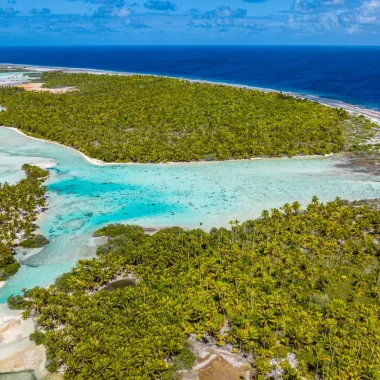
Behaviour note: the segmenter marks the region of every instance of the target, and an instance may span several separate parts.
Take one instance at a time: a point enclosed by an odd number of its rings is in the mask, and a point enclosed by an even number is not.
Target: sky
[[[130,0],[31,0],[0,0],[0,45],[147,45],[281,45],[380,45],[380,0]]]

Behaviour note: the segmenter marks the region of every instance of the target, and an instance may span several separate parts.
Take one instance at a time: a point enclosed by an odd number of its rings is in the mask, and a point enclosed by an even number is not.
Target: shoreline
[[[169,162],[164,163],[164,162],[141,163],[129,162],[122,163],[116,162],[105,162],[88,156],[82,152],[76,149],[54,141],[35,137],[26,134],[17,128],[13,127],[9,127],[0,125],[0,129],[1,128],[9,129],[23,136],[37,141],[54,144],[62,147],[70,149],[81,155],[84,160],[91,164],[95,166],[106,166],[137,165],[153,165],[170,166],[193,165],[215,164],[233,162],[238,162],[262,160],[289,159],[314,159],[323,158],[336,157],[341,154],[344,154],[344,152],[336,153],[337,154],[331,153],[324,155],[303,155],[287,157],[255,157],[248,159],[232,159],[220,161],[216,160],[212,161]],[[35,165],[44,168],[51,168],[57,165],[54,165],[46,162]]]
[[[0,347],[0,374],[9,373],[15,374],[26,371],[32,371],[38,379],[45,378],[48,373],[45,367],[45,348],[38,346],[33,342],[29,340],[29,335],[35,331],[35,324],[33,318],[30,317],[24,321],[22,315],[22,311],[18,310],[12,310],[5,304],[0,304],[0,332],[1,336]]]
[[[28,135],[16,128],[1,126],[0,127],[9,129],[23,136],[37,141],[54,144],[66,148],[68,148],[80,154],[85,161],[94,166],[109,166],[132,165],[144,165],[167,166],[180,166],[184,165],[188,166],[193,165],[216,164],[223,163],[262,160],[268,160],[292,158],[306,159],[336,157],[339,155],[344,155],[345,151],[337,154],[315,155],[284,157],[261,157],[246,159],[238,159],[219,161],[204,161],[182,162],[154,163],[139,163],[127,162],[123,163],[111,162],[106,162],[90,157],[78,150],[69,146],[53,141]],[[241,85],[237,85],[213,82],[198,80],[183,79],[192,82],[209,83],[219,85],[224,85],[244,88],[266,92],[281,92],[281,91],[266,89],[262,89]],[[348,113],[362,114],[380,126],[380,113],[373,121],[371,116],[364,114],[359,111],[346,109]],[[282,92],[289,95],[298,98],[304,98],[331,107],[337,107],[339,106],[329,105],[317,100],[313,100],[303,96],[300,93],[299,95]],[[215,358],[213,353],[206,361],[201,363],[198,367],[192,370],[199,370],[210,363]],[[46,169],[54,167],[54,164],[46,162],[41,162],[43,163],[35,165]],[[153,75],[155,74],[135,74],[115,73],[115,75]],[[41,212],[38,216],[39,223],[45,214],[45,213]],[[182,78],[169,77],[165,76],[155,75],[158,77],[165,77],[169,78],[182,79]],[[107,74],[107,72],[102,72],[98,74]],[[32,369],[37,370],[38,366]],[[34,346],[31,342],[29,346]],[[347,105],[354,108],[355,106]],[[2,288],[0,281],[0,289]],[[118,280],[119,279],[115,279],[114,282]],[[41,365],[43,368],[43,361]],[[2,285],[5,286],[6,282]],[[16,351],[15,354],[19,355]],[[368,112],[372,112],[369,109]],[[96,74],[95,72],[91,74]]]
[[[192,83],[205,83],[213,85],[220,85],[264,92],[265,93],[269,92],[280,93],[299,99],[305,99],[332,108],[341,108],[352,115],[359,115],[363,116],[373,123],[380,127],[380,111],[370,109],[355,105],[349,104],[339,100],[335,100],[321,97],[317,95],[306,95],[299,93],[287,91],[283,91],[267,88],[263,88],[240,84],[221,82],[199,79],[153,74],[126,72],[83,68],[70,68],[66,67],[38,66],[23,64],[0,63],[0,66],[3,65],[11,66],[16,69],[18,68],[33,71],[49,72],[58,70],[69,73],[86,73],[96,75],[112,75],[131,76],[135,75],[161,77],[188,81]],[[235,159],[208,161],[203,160],[186,162],[148,162],[144,163],[128,162],[107,162],[94,158],[88,156],[82,152],[74,148],[54,141],[31,136],[14,127],[3,127],[11,129],[17,133],[36,140],[43,141],[62,146],[73,150],[80,154],[88,163],[97,166],[141,165],[165,165],[172,166],[208,164],[226,162],[236,162],[266,159],[303,158],[319,158],[335,156],[346,152],[341,152],[334,154],[332,153],[324,155],[299,155],[288,157],[254,157],[246,159]],[[380,131],[378,131],[375,137],[376,142],[379,140]]]
[[[357,105],[344,102],[344,101],[321,97],[315,94],[303,94],[302,92],[298,92],[285,90],[278,90],[270,88],[260,87],[242,84],[216,81],[178,76],[172,76],[163,74],[128,72],[124,71],[108,70],[85,68],[74,68],[59,66],[49,66],[24,64],[0,63],[0,66],[5,65],[27,70],[32,71],[50,72],[51,71],[61,71],[69,73],[85,73],[97,75],[111,75],[132,76],[136,75],[145,76],[150,76],[174,79],[183,80],[193,83],[205,83],[213,85],[220,85],[259,91],[264,92],[268,92],[281,93],[295,98],[308,100],[327,106],[335,108],[342,108],[349,112],[365,116],[369,118],[373,122],[380,126],[380,110],[372,109],[361,105]]]

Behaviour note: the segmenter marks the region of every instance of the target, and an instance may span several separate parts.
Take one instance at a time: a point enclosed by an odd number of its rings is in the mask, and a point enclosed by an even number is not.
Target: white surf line
[[[7,65],[17,68],[25,68],[31,70],[40,71],[44,69],[46,72],[59,70],[69,73],[84,73],[100,75],[112,75],[131,76],[135,75],[146,76],[153,76],[159,78],[165,78],[183,80],[195,83],[204,83],[214,85],[220,85],[238,88],[267,92],[281,93],[299,99],[306,99],[325,106],[335,108],[341,108],[350,113],[364,116],[372,122],[380,126],[380,112],[373,110],[350,104],[337,100],[325,98],[321,98],[317,95],[306,95],[299,93],[257,87],[241,84],[228,83],[182,77],[178,77],[145,73],[124,72],[108,70],[103,70],[83,68],[75,68],[44,66],[37,66],[20,64],[0,63],[0,66]],[[219,161],[205,161],[154,163],[140,163],[128,162],[124,163],[114,162],[105,162],[88,156],[76,149],[54,141],[35,138],[25,134],[16,128],[7,127],[27,137],[42,141],[53,143],[73,150],[80,154],[88,162],[94,165],[99,166],[134,165],[171,165],[208,164],[224,162],[246,161],[260,159],[280,159],[289,157],[255,157],[248,159],[235,159]],[[323,156],[319,155],[295,156],[289,158],[317,158],[334,156],[332,152]]]
[[[375,122],[380,123],[380,112],[378,111],[369,109],[362,106],[354,105],[337,100],[320,97],[317,95],[297,93],[297,92],[277,90],[270,88],[258,87],[249,85],[234,83],[223,82],[177,76],[171,76],[162,74],[130,72],[107,70],[84,68],[75,68],[55,66],[44,66],[42,65],[36,66],[24,64],[0,63],[0,65],[8,65],[17,68],[23,68],[33,71],[40,71],[45,70],[46,72],[59,70],[70,73],[83,73],[103,75],[107,74],[112,75],[131,76],[135,75],[144,76],[151,76],[159,78],[166,78],[183,80],[195,83],[205,83],[215,85],[222,85],[232,87],[248,89],[264,92],[269,92],[280,93],[297,98],[306,99],[328,106],[338,108],[342,108],[353,112],[362,114],[363,116],[372,117],[376,120]]]

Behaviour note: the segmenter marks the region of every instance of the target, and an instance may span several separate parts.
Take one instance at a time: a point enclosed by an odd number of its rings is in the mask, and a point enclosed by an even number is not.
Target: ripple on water
[[[29,139],[8,129],[0,128],[0,182],[7,178],[16,183],[22,176],[20,169],[23,163],[57,162],[57,166],[50,169],[51,177],[47,184],[49,191],[49,208],[40,220],[40,232],[49,237],[50,243],[37,253],[24,256],[19,254],[22,265],[20,271],[8,281],[7,286],[0,291],[0,302],[4,302],[9,295],[19,291],[22,287],[43,286],[53,282],[58,275],[70,269],[79,258],[92,257],[96,251],[92,235],[93,231],[108,223],[122,222],[152,227],[179,225],[187,227],[198,227],[201,221],[206,229],[215,226],[228,226],[229,221],[237,219],[241,221],[259,216],[262,210],[280,206],[286,202],[297,200],[306,205],[315,194],[323,201],[332,200],[337,196],[348,199],[371,198],[378,197],[380,193],[380,183],[377,177],[366,174],[356,174],[334,166],[335,158],[285,159],[259,160],[235,162],[169,165],[136,165],[94,166],[85,161],[79,153],[57,145]]]

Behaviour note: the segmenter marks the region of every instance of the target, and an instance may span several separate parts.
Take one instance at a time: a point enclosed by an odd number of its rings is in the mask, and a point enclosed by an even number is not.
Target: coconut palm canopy
[[[267,93],[229,86],[190,82],[185,80],[148,76],[126,76],[81,74],[55,73],[43,73],[42,80],[48,88],[68,87],[77,89],[61,94],[54,94],[47,92],[28,92],[18,88],[0,88],[0,104],[7,109],[0,113],[0,125],[17,127],[28,134],[62,143],[77,149],[91,157],[110,162],[152,162],[210,160],[224,160],[234,158],[250,158],[256,156],[287,156],[311,154],[327,154],[344,150],[355,150],[359,142],[373,135],[374,125],[365,119],[347,115],[346,111],[323,106],[314,102],[276,93]]]
[[[94,236],[108,236],[108,243],[98,248],[98,258],[82,261],[48,289],[36,288],[9,300],[11,306],[25,309],[24,316],[37,315],[39,330],[31,338],[47,347],[48,367],[52,372],[61,367],[66,369],[65,379],[127,379],[176,378],[174,371],[181,368],[175,358],[186,355],[186,339],[191,335],[221,347],[228,345],[236,352],[246,352],[257,371],[257,378],[269,372],[274,359],[283,370],[285,378],[377,378],[380,374],[380,354],[378,340],[380,336],[379,306],[380,288],[379,244],[380,232],[380,213],[367,205],[353,205],[339,200],[323,205],[315,197],[303,212],[297,202],[263,213],[261,218],[243,223],[233,222],[231,229],[215,228],[208,233],[200,229],[187,231],[177,227],[162,230],[152,236],[146,235],[140,226],[111,225],[96,232]],[[100,289],[113,279],[128,275],[138,278],[137,284],[109,292]],[[298,365],[283,359],[290,353],[294,354]]]
[[[46,189],[42,184],[49,174],[46,170],[26,164],[22,169],[27,173],[27,178],[22,180],[15,185],[3,184],[0,183],[0,281],[4,281],[10,276],[16,273],[20,266],[11,253],[21,240],[32,236],[32,233],[36,230],[35,222],[40,209],[45,206],[46,202],[45,197]]]

